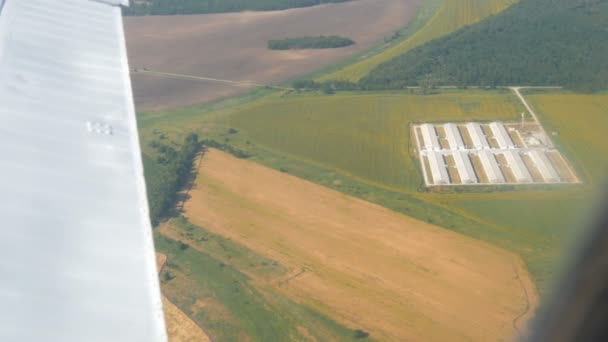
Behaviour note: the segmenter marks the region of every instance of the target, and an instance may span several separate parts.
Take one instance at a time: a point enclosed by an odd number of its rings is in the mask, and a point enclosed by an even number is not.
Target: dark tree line
[[[322,82],[317,82],[313,80],[308,80],[298,80],[292,83],[292,86],[297,90],[320,90],[327,94],[332,94],[336,91],[341,90],[347,91],[360,90],[359,84],[344,80],[333,80]]]
[[[268,43],[268,48],[274,50],[304,49],[320,49],[337,48],[349,46],[355,44],[355,42],[348,38],[336,36],[320,36],[316,37],[304,37],[290,38],[275,40],[270,40]]]
[[[608,0],[523,0],[517,4],[498,15],[422,46],[379,66],[360,82],[362,89],[394,89],[425,84],[438,85],[475,85],[486,86],[509,85],[559,85],[578,90],[593,90],[608,88]]]
[[[169,144],[155,140],[150,144],[158,153],[155,160],[144,155],[144,165],[150,211],[150,217],[153,225],[157,225],[161,219],[169,216],[177,203],[179,191],[185,187],[190,178],[195,158],[198,152],[201,151],[202,146],[196,134],[192,133],[187,136],[181,146],[177,149]]]
[[[123,9],[123,15],[168,15],[191,14],[218,13],[247,11],[245,10],[258,11],[281,10],[292,8],[313,6],[326,3],[337,3],[351,1],[353,0],[157,0],[137,1],[130,0],[130,7]]]

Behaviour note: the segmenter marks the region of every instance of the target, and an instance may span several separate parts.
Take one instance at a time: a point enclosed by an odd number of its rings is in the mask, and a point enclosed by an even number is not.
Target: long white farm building
[[[465,146],[462,138],[457,126],[453,123],[449,123],[443,125],[446,136],[449,146],[451,150],[464,150]]]
[[[504,153],[507,160],[509,166],[515,178],[518,183],[530,183],[533,181],[532,177],[529,172],[522,159],[518,152],[514,150],[509,150]]]
[[[439,151],[441,148],[437,134],[435,129],[433,125],[428,124],[424,124],[419,127],[421,129],[424,147],[427,151]]]
[[[490,148],[490,147],[485,135],[482,130],[480,124],[476,123],[468,123],[466,126],[474,147],[476,149],[486,149]]]
[[[477,183],[477,178],[467,152],[463,151],[457,151],[453,153],[453,156],[462,184],[472,184]]]
[[[507,131],[502,123],[496,122],[492,122],[489,126],[500,149],[509,149],[516,148],[512,141]]]
[[[441,153],[429,152],[427,155],[429,163],[431,174],[433,179],[433,183],[437,185],[446,184],[450,183],[449,175],[448,175],[444,159]]]
[[[505,183],[505,179],[493,153],[487,150],[479,151],[478,156],[489,182],[492,183]]]
[[[536,166],[540,172],[545,182],[555,183],[560,181],[560,178],[557,172],[543,151],[536,150],[532,150],[529,155]]]

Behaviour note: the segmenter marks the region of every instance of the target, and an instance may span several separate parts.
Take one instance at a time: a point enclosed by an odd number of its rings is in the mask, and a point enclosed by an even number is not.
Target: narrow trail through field
[[[513,327],[517,333],[520,339],[525,337],[527,332],[526,324],[532,319],[539,304],[539,295],[533,282],[528,278],[522,277],[519,270],[523,264],[522,260],[517,261],[522,265],[518,265],[514,261],[513,266],[515,274],[525,296],[525,306],[522,312],[513,318]]]
[[[296,90],[293,88],[285,87],[266,84],[255,83],[243,81],[238,81],[221,79],[201,76],[188,75],[165,72],[152,70],[137,70],[132,73],[140,73],[163,77],[179,78],[186,79],[203,81],[208,82],[217,82],[230,84],[241,87],[259,87],[276,89],[285,90]]]

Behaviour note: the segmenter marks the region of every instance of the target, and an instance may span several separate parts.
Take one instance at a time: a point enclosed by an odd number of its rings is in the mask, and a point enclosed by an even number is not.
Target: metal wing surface
[[[120,7],[122,0],[0,0],[0,321],[0,341],[165,341],[166,337],[146,195]]]

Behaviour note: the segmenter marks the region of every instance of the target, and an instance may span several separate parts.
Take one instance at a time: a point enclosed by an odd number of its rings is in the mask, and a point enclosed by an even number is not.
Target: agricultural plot
[[[579,183],[578,179],[569,165],[542,130],[536,125],[529,124],[525,127],[517,124],[506,125],[500,122],[494,122],[487,124],[471,123],[457,125],[456,123],[414,125],[413,130],[417,136],[412,139],[417,146],[417,156],[424,157],[420,162],[426,186],[467,185],[505,185]],[[519,138],[523,135],[529,139]],[[520,139],[514,141],[512,136]]]
[[[313,72],[381,43],[385,37],[404,26],[414,16],[420,0],[358,0],[350,2],[272,12],[248,12],[217,14],[174,16],[125,17],[124,21],[130,65],[136,72],[132,73],[134,96],[137,109],[141,111],[162,110],[195,105],[243,93],[251,89],[250,87],[208,80],[196,80],[154,75],[145,72],[146,70],[226,80],[278,85],[305,74]],[[343,49],[274,51],[267,48],[268,40],[319,35],[337,35],[351,38],[357,43]]]
[[[367,58],[329,74],[322,76],[320,80],[330,80],[334,79],[349,80],[354,82],[358,81],[364,77],[372,70],[379,65],[406,52],[437,38],[444,36],[465,26],[473,24],[502,11],[518,1],[519,0],[432,0],[436,3],[440,3],[439,9],[420,29],[410,36],[396,45],[392,46],[378,54]]]
[[[370,337],[378,340],[483,341],[514,338],[537,304],[536,292],[520,260],[515,255],[493,246],[435,226],[248,161],[237,159],[217,150],[211,150],[204,156],[191,197],[185,206],[185,214],[190,221],[287,267],[289,276],[282,281],[268,281],[274,288],[299,303],[311,306],[352,329],[358,327],[370,333]],[[193,229],[189,240],[197,241],[197,230]],[[516,319],[523,313],[524,319]]]
[[[467,92],[463,93],[448,93],[429,96],[421,96],[402,94],[349,94],[330,96],[298,96],[269,99],[243,108],[226,118],[222,125],[226,129],[234,127],[243,133],[229,138],[237,144],[239,138],[244,140],[238,145],[247,149],[246,140],[254,141],[260,146],[332,168],[342,170],[356,177],[396,189],[416,189],[422,182],[422,174],[417,166],[407,143],[411,141],[410,124],[426,120],[437,113],[443,113],[442,118],[457,121],[480,119],[490,120],[494,114],[503,119],[514,119],[521,112],[519,102],[508,93],[496,92]],[[416,150],[415,143],[411,143],[412,151]],[[449,144],[446,139],[443,144]]]
[[[156,230],[156,247],[169,257],[161,273],[161,289],[167,300],[166,312],[170,341],[206,341],[198,327],[203,328],[210,341],[256,341],[283,340],[355,341],[355,329],[349,329],[322,315],[312,308],[293,302],[280,293],[273,285],[291,276],[283,274],[284,268],[272,260],[259,256],[254,252],[230,240],[214,234],[181,218],[176,218],[165,223]]]
[[[223,107],[211,107],[140,115],[139,120],[143,146],[159,136],[152,133],[157,130],[172,140],[179,141],[189,132],[194,130],[209,139],[227,143],[252,155],[254,161],[417,218],[507,248],[523,257],[541,291],[547,290],[567,242],[573,240],[587,220],[585,213],[596,201],[595,194],[606,178],[607,159],[598,157],[608,154],[608,141],[604,137],[608,127],[607,94],[581,95],[564,92],[527,94],[526,99],[536,112],[561,155],[549,153],[548,156],[561,172],[559,177],[573,181],[567,174],[569,169],[561,157],[570,161],[576,175],[582,183],[574,186],[551,186],[550,192],[542,186],[519,187],[518,191],[498,191],[488,192],[484,189],[450,193],[419,192],[424,181],[416,156],[416,144],[407,145],[415,131],[407,129],[421,122],[464,122],[517,121],[524,109],[511,92],[459,91],[424,96],[385,92],[373,93],[340,93],[330,96],[315,94],[272,96],[246,103],[229,103]],[[472,148],[473,144],[466,129],[459,128],[467,149]],[[475,170],[482,163],[472,156]],[[230,127],[238,130],[237,134],[228,134]],[[512,177],[507,169],[504,177]]]

